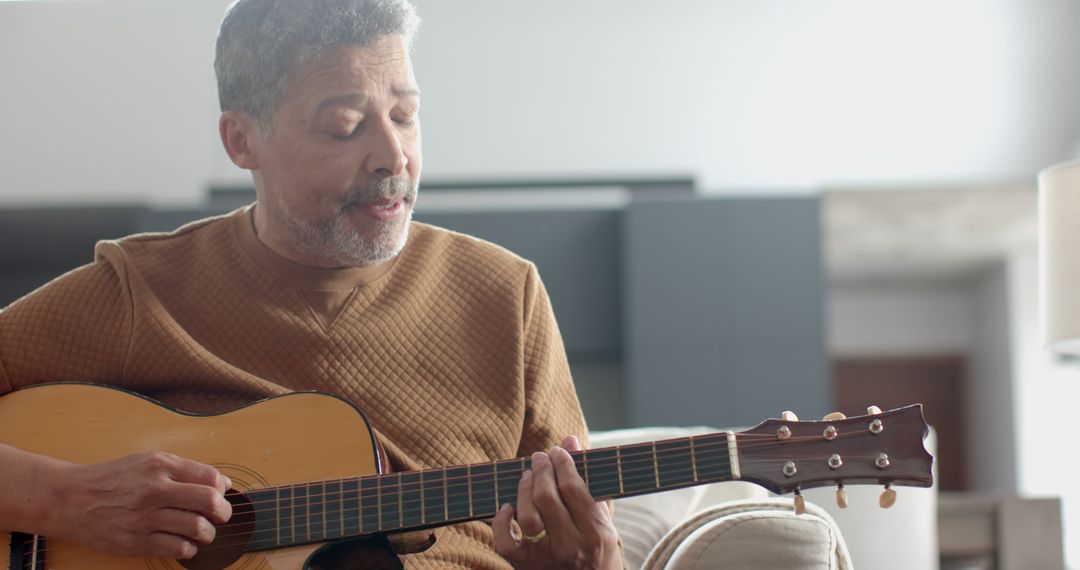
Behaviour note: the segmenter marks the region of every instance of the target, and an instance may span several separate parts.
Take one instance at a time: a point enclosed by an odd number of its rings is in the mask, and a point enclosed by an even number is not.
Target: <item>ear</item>
[[[242,169],[253,170],[258,170],[257,149],[261,147],[261,132],[255,120],[244,112],[232,111],[223,111],[219,120],[219,132],[224,147],[232,162]]]

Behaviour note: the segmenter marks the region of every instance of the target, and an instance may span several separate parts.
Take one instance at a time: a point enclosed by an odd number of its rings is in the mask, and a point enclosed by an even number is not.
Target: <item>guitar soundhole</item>
[[[181,566],[190,570],[222,570],[241,558],[255,528],[255,519],[254,510],[247,496],[237,491],[230,489],[224,497],[232,504],[233,512],[232,516],[226,524],[217,526],[217,535],[215,541],[209,545],[200,548],[197,555],[193,559],[178,561]]]

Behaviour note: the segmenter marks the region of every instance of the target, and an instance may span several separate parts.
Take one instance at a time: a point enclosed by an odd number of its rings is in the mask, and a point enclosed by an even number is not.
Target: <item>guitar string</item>
[[[403,519],[396,528],[367,530],[361,533],[363,522],[362,506],[343,508],[341,533],[337,534],[338,527],[322,526],[322,538],[317,529],[321,525],[321,521],[311,521],[309,512],[307,519],[280,528],[282,533],[296,536],[298,540],[282,543],[277,540],[278,528],[219,534],[212,544],[198,547],[199,552],[209,552],[232,547],[218,543],[221,539],[237,536],[247,536],[248,540],[242,548],[254,547],[256,550],[244,550],[244,554],[278,548],[325,542],[339,539],[384,533],[406,532],[411,528],[421,526],[421,522],[407,523]],[[465,515],[435,522],[436,527],[492,517],[496,512],[491,512],[469,517]],[[401,509],[406,520],[409,515],[416,519],[423,510],[423,505],[416,506],[412,505],[413,501],[405,501]],[[712,481],[688,482],[684,484],[667,486],[664,490],[671,490],[705,484]],[[353,533],[345,533],[346,523],[350,526],[355,522],[357,531]],[[39,554],[55,551],[58,547],[48,546],[44,549],[38,549]],[[645,479],[652,480],[654,476],[651,469],[645,468],[648,473]],[[226,524],[218,529],[232,528],[239,525]],[[268,533],[271,535],[260,538],[255,535]],[[380,521],[376,520],[375,526],[379,527]],[[254,526],[253,523],[244,526]],[[492,492],[491,499],[495,497]]]
[[[407,493],[419,494],[424,484],[434,484],[448,488],[453,480],[468,480],[464,485],[455,485],[455,487],[462,487],[482,478],[485,482],[490,479],[493,485],[495,481],[494,471],[496,465],[514,465],[518,469],[503,474],[515,475],[515,487],[523,472],[519,464],[523,462],[520,459],[490,463],[481,463],[468,466],[455,466],[447,469],[461,469],[478,465],[489,466],[492,470],[484,473],[470,474],[460,477],[452,477],[440,478],[426,480],[418,479],[413,482],[400,482],[400,475],[407,474],[419,477],[421,472],[417,471],[352,478],[305,483],[253,490],[251,493],[264,493],[275,490],[288,488],[294,490],[303,485],[309,492],[312,485],[323,485],[323,491],[298,498],[307,500],[307,504],[300,507],[307,511],[313,500],[317,503],[320,499],[325,505],[327,498],[344,503],[343,497],[347,493],[353,493],[359,497],[362,492],[372,493],[377,487],[363,489],[359,488],[359,479],[397,478],[399,483],[378,485],[377,493],[399,494],[400,498],[392,502],[398,503],[402,514],[408,512],[411,516],[415,513],[422,514],[424,510],[424,504],[412,504],[421,502],[420,498],[408,499],[404,498]],[[645,443],[587,450],[591,452],[602,451],[613,452],[618,449],[622,460],[633,462],[653,455],[653,443]],[[738,434],[740,439],[751,439],[745,436],[771,439],[767,442],[739,444],[740,450],[746,451],[765,446],[784,445],[811,440],[820,442],[820,435],[794,436],[788,440],[777,441],[774,435],[760,434]],[[623,469],[623,486],[642,491],[647,490],[657,491],[657,487],[637,489],[636,485],[643,481],[653,482],[657,476],[656,471],[652,466],[643,466],[639,469],[633,468]],[[727,433],[721,433],[660,441],[656,444],[670,444],[693,441],[702,444],[694,446],[694,451],[704,451],[711,447],[727,447]],[[325,488],[327,484],[342,483],[347,480],[358,482],[358,488],[354,490],[341,489],[327,492]],[[246,503],[239,503],[234,506],[249,506],[255,508],[260,505],[276,504],[279,511],[281,507],[281,499],[270,499],[263,501],[250,501]],[[608,457],[592,457],[590,464],[599,466],[605,463],[607,467],[616,464],[618,458],[614,455]],[[656,449],[658,462],[665,453],[668,457],[685,454],[690,449],[661,449]],[[776,463],[776,459],[741,458],[739,463],[746,465],[761,463]],[[677,474],[687,474],[693,467],[684,466],[680,469],[668,467],[668,474],[665,478],[671,479]],[[304,517],[307,521],[300,521],[284,528],[293,529],[310,526],[312,516],[309,511]],[[464,492],[446,493],[445,502],[468,497],[468,488]],[[355,507],[341,507],[342,514],[355,509],[358,520],[362,515],[363,507],[359,504]],[[233,524],[227,523],[216,528],[223,530],[240,526],[249,527],[254,523],[243,523]],[[786,459],[805,459],[821,458],[817,455],[806,456],[789,454]],[[848,455],[849,459],[872,458],[877,456],[854,456]],[[865,435],[860,432],[849,432],[840,436],[848,436]],[[403,524],[396,529],[389,529],[385,532],[397,531],[409,527]],[[641,452],[621,453],[622,450],[633,450],[640,447]],[[492,488],[492,500],[498,493],[498,489]],[[684,485],[689,486],[703,483],[690,481]],[[580,459],[581,452],[574,452],[575,459]],[[368,509],[378,509],[378,504],[372,504]],[[222,534],[217,539],[236,535]],[[714,443],[703,441],[712,439],[721,440]],[[441,468],[428,471],[429,473],[440,472]],[[212,544],[201,549],[213,548]],[[727,455],[719,458],[727,460]],[[384,532],[377,529],[372,532]],[[295,504],[291,510],[296,511]],[[267,531],[250,531],[254,533]],[[26,543],[32,543],[32,539]],[[289,518],[293,518],[290,513]]]
[[[394,474],[372,475],[363,477],[311,482],[253,490],[251,493],[262,493],[278,489],[289,489],[294,490],[302,486],[309,492],[312,485],[322,485],[324,489],[321,493],[307,494],[301,498],[309,501],[322,499],[325,503],[325,497],[336,496],[354,492],[350,490],[326,491],[325,486],[346,481],[357,481],[361,479],[398,478],[404,474],[412,474],[418,478],[420,472],[414,471]],[[414,482],[387,484],[378,484],[379,493],[419,493],[424,483],[443,484],[443,478],[424,480],[419,479]],[[620,453],[622,460],[631,462],[652,456],[652,443],[644,443],[589,450],[589,452],[641,449],[640,453],[633,452],[624,454]],[[727,447],[726,434],[722,433],[661,441],[656,443],[677,443],[693,439],[696,444],[700,440],[721,440],[714,443],[702,442],[694,447],[695,451],[707,451],[709,447]],[[819,436],[797,436],[784,441],[776,441],[774,436],[758,434],[739,434],[740,439],[746,439],[745,435],[771,438],[770,442],[764,442],[765,445],[789,445],[796,442],[811,440],[819,440]],[[494,480],[493,470],[485,473],[469,474],[459,477],[448,477],[445,484],[448,488],[451,481],[468,479],[470,483],[481,478]],[[463,469],[479,465],[487,466],[494,470],[496,465],[514,465],[518,470],[522,459],[490,463],[484,463],[453,467],[447,469]],[[275,498],[262,501],[250,501],[246,503],[239,503],[235,506],[249,506],[254,508],[266,504],[277,504],[280,510],[280,500]],[[613,454],[609,457],[592,457],[592,464],[599,466],[603,461],[613,465],[617,460]],[[651,480],[655,478],[654,468],[645,465],[642,469],[642,479]],[[632,479],[637,476],[629,469],[623,469],[624,487],[629,480],[632,486],[637,482]],[[666,453],[669,456],[685,453],[682,449],[668,450],[657,448],[658,458]],[[756,460],[752,458],[742,458],[740,463],[747,465],[757,462],[775,462],[773,459]],[[762,447],[762,443],[740,444],[740,448],[744,451]],[[800,455],[788,455],[789,459],[805,459],[809,457]],[[460,498],[465,495],[457,496],[449,494],[447,500]],[[849,432],[841,436],[861,435],[859,432]],[[227,523],[217,528],[221,529],[233,526]],[[441,469],[427,471],[433,474]],[[519,480],[522,471],[516,471]],[[850,460],[856,457],[848,455]],[[574,452],[576,456],[582,452]],[[360,493],[359,487],[355,492]],[[410,511],[415,507],[409,506]],[[812,459],[817,456],[808,456]],[[465,485],[454,485],[460,487]]]
[[[420,513],[424,512],[422,505],[412,505],[413,501],[405,501],[401,507],[402,517],[392,528],[380,528],[385,522],[377,519],[372,523],[365,524],[361,506],[345,507],[340,515],[324,522],[320,520],[311,520],[312,515],[288,525],[258,530],[253,528],[237,533],[224,532],[217,535],[214,542],[209,545],[197,547],[200,552],[211,552],[226,548],[234,548],[219,541],[236,536],[246,537],[242,548],[244,554],[281,548],[387,533],[405,532],[425,525],[442,526],[489,518],[496,512],[489,512],[470,516],[464,515],[429,522],[420,521]],[[668,486],[663,490],[673,490],[708,483],[709,481],[690,482]],[[37,550],[40,556],[56,550],[56,545]],[[286,541],[280,541],[278,536],[291,536],[296,538]],[[254,528],[254,522],[245,526]],[[232,528],[236,525],[225,525],[225,528]],[[645,489],[646,493],[656,489]],[[647,478],[652,479],[651,473]]]
[[[658,443],[676,443],[693,439],[696,444],[699,440],[703,440],[701,445],[695,445],[695,450],[700,449],[704,450],[711,446],[722,447],[726,447],[726,433],[711,434],[689,438],[685,438],[666,440]],[[443,482],[441,478],[434,479],[425,481],[420,479],[414,482],[399,483],[390,485],[386,484],[379,485],[380,490],[386,490],[392,495],[395,491],[404,494],[408,492],[419,493],[424,483],[434,483],[439,484]],[[319,500],[320,498],[325,503],[327,497],[343,497],[345,493],[350,493],[350,490],[328,491],[325,490],[325,484],[329,483],[334,484],[334,480],[320,482],[304,483],[280,487],[281,489],[288,488],[296,489],[301,486],[309,487],[312,485],[324,485],[324,492],[306,496],[301,498],[307,498],[310,505],[311,499]],[[750,436],[760,438],[764,437],[772,440],[764,443],[771,445],[782,444],[791,444],[793,441],[816,440],[820,439],[817,435],[805,436],[797,436],[785,441],[776,441],[773,436],[764,434],[739,434],[740,439],[751,439],[744,436]],[[641,448],[641,453],[636,454],[640,456],[652,456],[652,443],[646,443],[642,444],[630,444],[621,446],[588,450],[591,452],[601,451],[630,450],[637,448]],[[400,501],[400,507],[403,512],[407,509],[410,514],[415,510],[422,510],[423,506],[417,507],[410,505],[413,501],[409,499],[404,499]],[[638,476],[629,469],[623,469],[623,477],[624,487],[629,480],[631,487],[637,482],[633,479]],[[643,480],[647,480],[652,481],[656,475],[653,468],[646,466],[642,468]],[[470,483],[474,480],[481,478],[490,478],[494,484],[494,476],[490,473],[481,473],[469,477],[467,474],[464,478],[468,478]],[[245,503],[239,503],[238,506],[248,505],[252,506],[262,503],[266,504],[273,503],[277,503],[280,510],[280,500],[276,499],[268,499],[270,500]],[[476,465],[482,465],[489,466],[494,470],[496,464],[520,464],[522,460],[505,461],[493,463],[473,464]],[[681,449],[672,450],[658,449],[657,450],[658,457],[664,454],[671,455],[684,453]],[[602,458],[598,457],[593,458],[593,464],[597,465],[597,461],[613,463],[617,460],[615,456]],[[740,445],[740,449],[747,450],[762,446],[762,444],[745,443]],[[402,473],[397,474],[379,475],[368,476],[364,478],[381,478],[393,477],[402,475]],[[620,454],[623,460],[628,459],[634,461],[634,452],[626,454]],[[742,464],[750,464],[756,461],[752,458],[743,458]],[[451,494],[447,496],[446,501],[461,497]],[[220,529],[225,529],[235,525],[231,525],[227,523],[218,527]],[[309,526],[307,522],[303,521],[292,526]],[[849,436],[854,435],[860,435],[860,432],[849,432],[846,434],[840,434]],[[712,439],[721,440],[715,443],[706,443],[703,441]],[[794,459],[800,459],[805,457],[790,455],[789,458]],[[265,492],[273,488],[261,489],[252,492]],[[448,487],[450,481],[456,478],[447,478],[446,486]],[[418,478],[420,472],[402,472],[415,474]],[[759,461],[772,462],[775,460],[764,459]],[[518,479],[520,479],[521,471],[517,471]],[[356,508],[358,514],[361,509],[358,505]],[[465,468],[466,466],[455,467],[459,469]],[[578,456],[582,452],[573,452]],[[309,520],[312,515],[306,515]],[[437,472],[440,470],[428,471],[430,472]],[[350,478],[350,480],[357,480],[357,478]],[[411,491],[402,491],[407,488]],[[345,480],[337,480],[337,482],[342,482]],[[497,494],[497,489],[492,491]],[[849,458],[854,458],[854,456],[849,456]],[[360,492],[359,487],[356,492]],[[408,507],[404,506],[409,503]]]
[[[291,491],[302,487],[306,489],[314,485],[340,484],[350,482],[397,478],[405,475],[419,478],[414,482],[398,483],[379,483],[363,490],[373,492],[377,488],[381,492],[410,492],[414,487],[418,490],[423,483],[443,483],[443,476],[421,481],[421,473],[437,474],[443,472],[442,467],[423,471],[410,471],[313,481],[254,489],[249,493],[261,493],[287,489]],[[618,456],[624,463],[653,458],[652,442],[631,444],[588,450],[590,466],[604,461],[613,466],[617,461],[616,455],[600,457],[599,452],[619,452]],[[719,448],[725,451],[728,445],[725,433],[657,441],[657,460],[689,452],[690,448],[668,450],[659,448],[659,444],[673,444],[694,441],[694,453],[713,451]],[[471,481],[481,478],[492,478],[498,465],[517,466],[526,458],[445,467],[448,470],[468,470],[466,474],[456,477],[446,477],[445,481],[449,484],[467,479]],[[820,436],[795,436],[785,441],[776,441],[774,436],[762,435],[773,440],[760,443],[739,443],[740,452],[752,451],[764,446],[781,445],[790,446],[795,443],[820,440]],[[280,499],[268,499],[238,503],[234,507],[258,507],[263,505],[277,503]],[[851,432],[847,434],[840,434],[837,439],[861,435],[860,433]],[[751,464],[755,459],[740,457],[740,464]],[[808,459],[816,456],[790,455],[790,459]],[[478,465],[487,468],[485,472],[472,473]],[[317,498],[327,493],[324,489],[323,494],[305,495],[304,498]],[[644,466],[644,471],[653,473],[653,466]],[[572,453],[579,461],[582,452],[578,451]],[[728,456],[725,452],[721,459],[727,460]],[[716,440],[710,443],[703,439]],[[766,463],[775,459],[764,459]],[[625,479],[627,470],[623,470]],[[749,434],[756,437],[760,434]]]

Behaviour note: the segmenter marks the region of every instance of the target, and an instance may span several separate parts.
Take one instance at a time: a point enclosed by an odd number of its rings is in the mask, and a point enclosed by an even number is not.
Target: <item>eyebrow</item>
[[[315,109],[315,113],[319,113],[326,108],[341,104],[349,104],[362,105],[369,97],[365,92],[355,92],[328,98],[319,103]],[[399,98],[412,97],[420,97],[420,92],[417,88],[398,87],[394,87],[391,92]]]

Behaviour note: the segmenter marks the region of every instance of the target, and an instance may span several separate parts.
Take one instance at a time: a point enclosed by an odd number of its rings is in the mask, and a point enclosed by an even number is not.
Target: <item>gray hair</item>
[[[274,113],[283,99],[286,73],[292,64],[310,62],[322,49],[341,44],[368,46],[381,36],[391,34],[402,35],[409,46],[420,20],[409,0],[236,0],[228,9],[221,25],[216,46],[215,66],[221,110],[243,111],[254,118],[265,136],[269,136]]]

